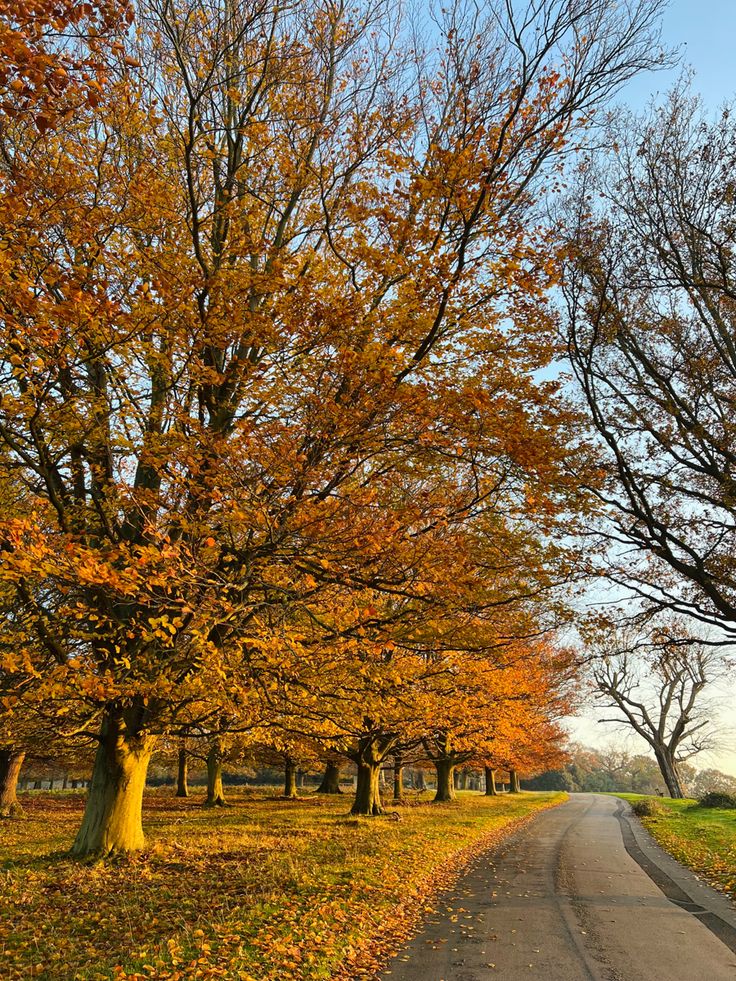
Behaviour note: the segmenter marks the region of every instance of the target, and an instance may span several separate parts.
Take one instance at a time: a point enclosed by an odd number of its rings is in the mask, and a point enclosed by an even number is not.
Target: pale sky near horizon
[[[663,20],[663,41],[666,46],[679,49],[680,63],[676,69],[638,76],[628,84],[617,101],[636,110],[643,110],[653,98],[657,99],[667,91],[687,66],[693,70],[693,91],[699,93],[708,109],[716,111],[722,103],[736,98],[736,63],[734,59],[734,42],[736,38],[736,0],[672,0]],[[722,735],[719,751],[710,753],[693,761],[698,768],[715,767],[736,776],[736,683],[723,686],[718,694],[720,706],[718,714]],[[587,745],[625,744],[627,749],[636,753],[646,753],[647,745],[636,736],[630,739],[614,726],[597,723],[598,709],[591,708],[570,724],[572,738]]]

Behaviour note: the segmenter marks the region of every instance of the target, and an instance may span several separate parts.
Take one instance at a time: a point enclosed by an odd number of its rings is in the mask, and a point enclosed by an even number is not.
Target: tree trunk
[[[22,816],[23,810],[17,799],[17,787],[19,775],[25,755],[24,751],[9,749],[0,749],[0,818],[6,818]]]
[[[394,757],[393,778],[393,800],[396,802],[403,800],[403,767],[399,757]]]
[[[176,797],[185,798],[189,797],[188,784],[188,760],[186,748],[181,745],[178,752],[178,764]]]
[[[420,792],[423,792],[427,789],[425,773],[423,769],[419,768],[414,773],[414,788]]]
[[[338,763],[334,762],[327,762],[325,772],[322,781],[317,789],[317,793],[328,794],[341,794],[342,792],[339,785],[340,781],[340,768]]]
[[[207,796],[203,806],[210,807],[222,807],[226,806],[222,780],[222,751],[218,740],[214,740],[210,746],[207,759]]]
[[[454,785],[454,766],[449,760],[437,760],[435,764],[437,779],[437,788],[434,802],[446,802],[456,800]]]
[[[517,771],[512,768],[509,772],[509,793],[520,793],[521,789],[520,787],[520,783]]]
[[[655,755],[663,778],[667,787],[670,797],[674,799],[681,799],[685,796],[675,762],[667,752],[656,752]]]
[[[381,801],[379,783],[380,763],[359,761],[357,765],[357,783],[355,799],[350,813],[354,815],[376,816],[384,813]]]
[[[458,789],[463,790],[467,790],[467,779],[468,775],[466,770],[462,770],[459,775]]]
[[[498,793],[495,782],[495,769],[489,767],[485,767],[485,796],[497,796]]]
[[[295,798],[298,796],[296,779],[297,773],[295,764],[288,759],[285,763],[285,773],[284,796],[287,798]]]
[[[64,774],[62,781],[62,790],[66,790],[68,786],[68,778],[67,774]]]
[[[75,856],[97,855],[104,856],[137,851],[145,847],[142,825],[142,802],[149,762],[154,746],[154,737],[136,728],[132,730],[138,710],[108,712],[103,719],[90,787],[82,823],[71,850]]]

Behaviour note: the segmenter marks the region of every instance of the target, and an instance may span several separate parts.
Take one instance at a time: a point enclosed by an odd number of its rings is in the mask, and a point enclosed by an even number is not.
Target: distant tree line
[[[619,792],[649,794],[665,794],[666,790],[656,760],[652,757],[616,749],[595,749],[583,746],[571,748],[569,761],[561,768],[548,771],[526,781],[525,786],[531,790],[564,790],[570,792]],[[706,768],[698,771],[690,764],[682,764],[679,769],[684,785],[684,791],[687,796],[697,798],[714,791],[729,793],[736,793],[736,777],[713,768]]]

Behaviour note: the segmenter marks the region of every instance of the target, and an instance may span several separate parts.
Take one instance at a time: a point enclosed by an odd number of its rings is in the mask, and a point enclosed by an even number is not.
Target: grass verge
[[[348,798],[307,797],[293,802],[256,793],[232,796],[232,807],[214,812],[201,808],[198,801],[151,795],[143,812],[149,847],[141,856],[114,863],[78,864],[65,855],[81,817],[82,799],[77,795],[25,795],[26,819],[0,822],[0,977],[7,979],[45,978],[53,981],[224,978],[240,981],[275,981],[370,977],[379,961],[409,933],[440,888],[449,886],[467,860],[542,809],[564,801],[564,793],[543,793],[494,798],[466,792],[455,805],[431,805],[425,800],[401,809],[401,820],[348,818]]]
[[[736,899],[736,810],[701,807],[695,799],[675,800],[667,798],[648,798],[643,795],[621,793],[617,795],[632,803],[645,800],[653,800],[652,816],[640,818],[641,822],[663,848],[705,880]]]

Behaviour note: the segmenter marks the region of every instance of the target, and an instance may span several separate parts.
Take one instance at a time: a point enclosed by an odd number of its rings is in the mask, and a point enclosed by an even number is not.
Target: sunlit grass
[[[662,847],[705,879],[732,896],[736,896],[736,810],[705,808],[692,799],[674,800],[667,798],[648,798],[643,795],[621,793],[617,795],[631,802],[648,799],[656,800],[658,815],[641,819],[642,823]]]

